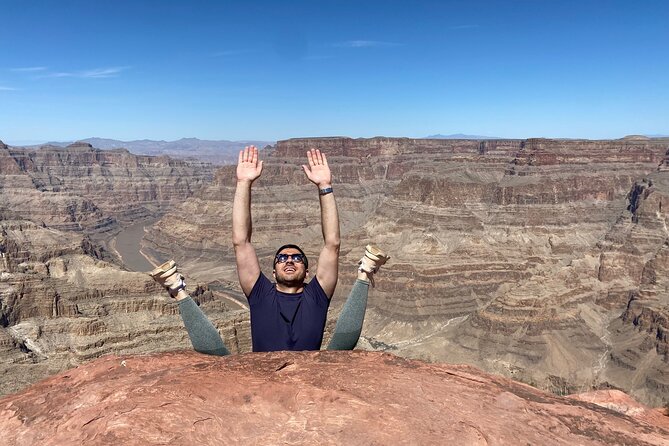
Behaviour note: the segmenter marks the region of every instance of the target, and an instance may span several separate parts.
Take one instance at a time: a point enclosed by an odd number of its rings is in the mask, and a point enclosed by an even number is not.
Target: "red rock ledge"
[[[627,415],[615,410],[620,404],[607,407],[571,398],[561,398],[504,378],[490,375],[468,366],[429,364],[383,353],[357,352],[282,352],[213,357],[189,351],[139,356],[107,356],[50,378],[0,400],[0,430],[3,444],[20,445],[225,445],[329,444],[348,445],[669,445],[669,417],[658,416],[659,412],[637,405],[624,404]],[[605,405],[601,395],[592,400]]]

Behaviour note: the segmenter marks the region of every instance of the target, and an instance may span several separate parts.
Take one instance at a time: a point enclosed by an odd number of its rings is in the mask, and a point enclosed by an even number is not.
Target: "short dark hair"
[[[275,256],[273,262],[273,268],[274,268],[277,262],[276,256],[283,250],[289,248],[295,249],[298,250],[303,257],[304,261],[305,269],[308,269],[308,259],[306,255],[300,247],[296,245],[292,244],[287,244],[282,246],[276,251]]]

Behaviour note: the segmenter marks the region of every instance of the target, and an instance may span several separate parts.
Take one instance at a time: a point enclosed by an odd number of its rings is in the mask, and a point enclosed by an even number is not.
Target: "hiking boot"
[[[184,276],[179,273],[175,261],[171,260],[159,266],[149,273],[153,279],[164,287],[169,293],[172,298],[176,298],[179,291],[185,289],[186,287]]]
[[[367,245],[365,249],[365,254],[358,263],[359,264],[358,271],[366,273],[373,287],[374,285],[373,275],[378,272],[381,266],[386,263],[390,256],[386,255],[386,253],[374,245]]]

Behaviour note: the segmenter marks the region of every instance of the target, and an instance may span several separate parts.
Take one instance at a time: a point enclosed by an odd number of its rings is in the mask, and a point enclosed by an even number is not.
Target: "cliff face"
[[[175,202],[184,201],[213,176],[211,166],[197,162],[172,160],[166,157],[135,156],[123,150],[102,151],[85,144],[75,144],[66,148],[16,149],[0,143],[0,349],[3,357],[0,372],[3,376],[0,395],[17,390],[40,378],[106,353],[125,351],[147,352],[189,345],[175,307],[147,276],[122,270],[115,255],[99,244],[126,223],[149,216],[157,216]],[[193,284],[197,299],[210,308],[214,317],[230,310],[222,303],[207,304],[213,300],[212,293]],[[225,320],[234,320],[234,316],[227,315]]]
[[[612,380],[632,382],[635,387],[645,388],[646,392],[667,396],[669,391],[669,233],[667,226],[669,219],[669,179],[663,171],[648,176],[644,181],[637,182],[629,195],[629,213],[618,221],[602,243],[601,266],[599,272],[600,280],[610,284],[610,288],[615,290],[617,301],[627,302],[621,317],[613,321],[610,360],[618,365],[617,370],[611,370]]]
[[[569,398],[558,397],[500,377],[491,376],[469,366],[427,364],[381,353],[363,352],[281,352],[214,357],[189,352],[141,356],[109,356],[43,381],[20,393],[0,399],[0,426],[5,440],[14,445],[90,445],[217,444],[236,445],[259,444],[436,445],[443,444],[476,445],[543,444],[560,445],[608,445],[613,444],[664,445],[669,435],[669,418],[630,399],[621,392],[587,394]]]
[[[280,141],[272,152],[264,154],[265,170],[253,188],[253,239],[266,274],[271,272],[271,257],[277,245],[299,242],[314,261],[322,245],[316,194],[300,169],[307,148],[318,147],[326,153],[335,177],[335,192],[340,212],[343,242],[340,281],[333,303],[333,318],[350,289],[356,264],[366,243],[376,243],[393,255],[390,263],[384,267],[371,294],[361,347],[386,349],[408,356],[440,361],[471,363],[561,393],[593,387],[627,388],[646,401],[661,404],[668,378],[669,361],[663,352],[666,335],[660,334],[649,351],[647,338],[666,329],[657,329],[667,312],[667,293],[662,289],[658,304],[644,306],[645,313],[630,302],[631,292],[644,289],[643,274],[655,263],[647,264],[664,243],[664,213],[656,214],[660,180],[666,175],[661,168],[669,147],[666,141],[567,141],[542,139],[497,141],[321,138]],[[236,279],[230,242],[231,205],[235,182],[234,165],[218,170],[213,184],[156,224],[145,237],[148,249],[161,259],[173,252],[199,280],[215,279],[234,287]],[[644,179],[652,176],[658,195],[637,193]],[[650,351],[647,364],[630,371],[631,357]],[[621,341],[634,335],[640,341],[619,351]],[[196,222],[185,217],[203,209]],[[633,226],[639,235],[626,235]]]
[[[153,215],[172,202],[182,201],[205,183],[211,179],[212,166],[200,162],[172,160],[166,157],[137,156],[123,150],[102,151],[84,143],[77,143],[64,148],[45,146],[38,150],[10,148],[0,142],[0,214],[6,218],[29,220],[55,228],[70,230],[84,230],[96,232],[112,229],[118,221],[129,221]]]
[[[1,394],[17,391],[41,378],[109,353],[141,353],[189,348],[190,344],[175,305],[147,274],[130,272],[104,260],[106,254],[80,232],[68,232],[45,228],[23,221],[2,221],[0,225],[0,354]],[[189,280],[192,295],[216,324],[222,326],[221,331],[232,351],[250,348],[235,341],[233,332],[243,339],[250,339],[248,319],[220,299],[214,299],[213,292]]]

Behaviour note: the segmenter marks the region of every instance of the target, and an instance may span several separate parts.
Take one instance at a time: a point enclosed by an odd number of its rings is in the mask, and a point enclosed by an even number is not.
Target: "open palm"
[[[258,160],[258,149],[254,146],[246,146],[239,154],[238,164],[236,172],[238,181],[253,181],[258,178],[261,174],[263,166],[263,162]]]
[[[321,188],[333,185],[332,184],[332,177],[330,169],[327,162],[326,156],[317,149],[312,149],[306,153],[307,155],[309,166],[303,165],[303,169],[308,179]]]

